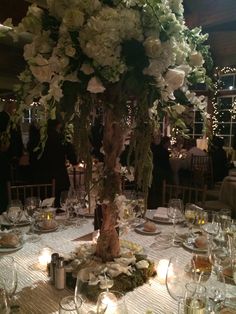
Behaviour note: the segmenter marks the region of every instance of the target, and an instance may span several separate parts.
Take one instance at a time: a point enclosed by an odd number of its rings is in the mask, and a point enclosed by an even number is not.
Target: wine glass
[[[17,224],[20,220],[23,214],[23,206],[21,201],[19,200],[11,200],[8,206],[7,213],[7,217],[9,221],[13,224],[13,228],[15,229]]]
[[[178,313],[180,313],[181,305],[183,302],[185,295],[185,288],[186,284],[190,282],[195,281],[195,274],[196,274],[194,262],[192,261],[186,265],[179,257],[172,257],[169,262],[167,270],[166,279],[166,285],[168,292],[172,298],[178,301]]]
[[[8,303],[6,292],[5,284],[4,280],[1,279],[0,282],[0,313],[5,314],[6,314],[10,313],[10,309]]]
[[[185,206],[185,211],[184,213],[185,219],[187,223],[189,230],[189,236],[192,237],[193,237],[192,230],[194,222],[195,224],[196,218],[196,205],[191,203],[187,203]]]
[[[167,214],[168,217],[172,220],[173,224],[173,233],[172,242],[172,246],[179,246],[179,243],[176,243],[176,222],[182,218],[183,218],[183,203],[181,199],[170,199],[168,203]]]
[[[17,307],[16,305],[12,305],[13,298],[15,294],[17,288],[18,280],[16,265],[16,263],[13,257],[9,256],[4,256],[0,257],[1,280],[3,280],[4,281],[6,294],[9,304],[11,308],[15,308]]]
[[[185,287],[186,288],[185,292],[184,305],[184,313],[193,313],[198,314],[205,313],[205,312],[207,305],[206,292],[206,288],[202,285],[197,282],[190,282],[192,283],[187,283]]]
[[[38,210],[39,210],[40,203],[40,199],[36,197],[29,197],[25,199],[25,203],[24,205],[26,217],[27,217],[30,223],[30,229],[29,234],[31,234],[31,235],[27,240],[30,242],[36,242],[40,240],[40,236],[34,233],[35,229],[35,222]]]
[[[208,300],[208,310],[212,312],[209,313],[217,313],[215,312],[219,307],[223,306],[226,296],[226,291],[225,280],[224,275],[222,270],[218,267],[213,266],[211,272],[209,273],[203,272],[201,273],[198,281],[203,285],[206,287],[207,294]]]

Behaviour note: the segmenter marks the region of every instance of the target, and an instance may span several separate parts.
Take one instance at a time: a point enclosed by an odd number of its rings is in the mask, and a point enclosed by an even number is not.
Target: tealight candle
[[[39,265],[42,269],[46,270],[47,266],[51,261],[51,257],[52,251],[50,248],[43,248],[40,252],[40,254],[38,258]]]
[[[156,271],[157,271],[157,276],[158,280],[160,283],[161,284],[165,284],[167,271],[169,263],[169,260],[163,259],[159,261]]]

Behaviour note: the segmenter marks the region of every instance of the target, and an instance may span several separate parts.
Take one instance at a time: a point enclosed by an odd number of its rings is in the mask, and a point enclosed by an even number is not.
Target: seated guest
[[[170,153],[168,149],[170,146],[170,138],[166,136],[161,138],[160,144],[156,145],[154,141],[151,145],[151,149],[153,154],[153,174],[152,183],[149,191],[148,200],[148,208],[156,208],[162,205],[162,190],[164,179],[168,182],[172,182],[173,175],[169,159],[170,157]]]
[[[185,162],[185,169],[190,169],[191,165],[191,160],[193,155],[196,156],[206,156],[207,154],[206,152],[197,147],[196,143],[196,139],[189,139],[189,141],[187,141],[186,148],[187,150]]]

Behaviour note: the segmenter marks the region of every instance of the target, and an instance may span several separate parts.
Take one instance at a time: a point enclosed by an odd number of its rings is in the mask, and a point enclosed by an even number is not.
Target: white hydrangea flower
[[[151,58],[155,58],[159,56],[161,52],[161,43],[160,39],[156,37],[151,37],[151,36],[147,38],[146,39],[143,44],[144,45],[147,56]]]

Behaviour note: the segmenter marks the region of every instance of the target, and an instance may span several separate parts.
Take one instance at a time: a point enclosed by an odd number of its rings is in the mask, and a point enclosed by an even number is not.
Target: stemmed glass
[[[37,213],[39,209],[40,203],[40,199],[36,197],[29,197],[25,199],[25,207],[24,205],[25,211],[26,217],[27,217],[30,223],[31,227],[29,232],[31,235],[28,239],[29,242],[36,242],[40,240],[40,236],[36,234],[34,234],[35,228],[35,222]]]
[[[197,208],[198,208],[195,204],[189,203],[188,202],[185,206],[185,211],[184,213],[185,219],[187,223],[189,230],[189,237],[193,238],[192,228],[193,230],[193,224],[195,223],[197,214]]]
[[[5,288],[7,299],[11,309],[18,307],[17,305],[13,305],[11,304],[17,288],[18,281],[16,265],[14,258],[10,256],[3,256],[0,259],[1,279],[1,281],[2,279],[5,285]]]
[[[4,280],[1,279],[0,282],[0,313],[4,314],[8,314],[10,313],[10,309],[8,305],[8,302],[6,292],[5,284]]]
[[[206,273],[202,272],[199,277],[199,283],[200,283],[206,287],[208,300],[208,309],[210,313],[218,313],[217,310],[218,309],[223,306],[226,296],[226,292],[225,279],[222,271],[223,270],[218,267],[213,266],[211,271],[210,273]]]
[[[178,301],[178,313],[180,313],[181,305],[182,304],[185,296],[185,287],[187,283],[195,281],[195,266],[192,260],[191,264],[186,264],[178,257],[174,257],[170,259],[167,270],[166,279],[166,285],[168,292],[172,298]]]
[[[172,242],[172,246],[178,246],[178,243],[176,243],[176,222],[182,218],[183,218],[183,203],[181,199],[170,199],[168,205],[167,212],[167,216],[172,220],[173,224],[173,233]]]
[[[23,214],[23,206],[21,201],[19,200],[11,200],[8,206],[7,213],[7,217],[12,224],[13,224],[13,228],[15,229],[17,224],[20,220]]]
[[[204,313],[207,307],[206,288],[202,285],[197,282],[190,282],[192,283],[187,283],[185,287],[186,288],[184,302],[184,313],[200,313],[198,314]]]

